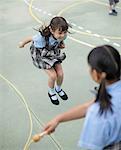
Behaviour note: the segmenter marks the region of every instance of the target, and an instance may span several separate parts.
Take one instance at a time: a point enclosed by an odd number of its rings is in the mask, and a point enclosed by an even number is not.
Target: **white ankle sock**
[[[115,6],[113,4],[112,9],[115,10]]]
[[[109,13],[112,13],[112,10],[109,10]]]
[[[57,100],[57,96],[56,95],[53,94],[56,94],[55,90],[53,89],[55,88],[49,88],[48,92],[49,92],[50,95],[53,95],[55,96],[52,96],[53,101],[54,100]]]
[[[56,87],[55,87],[57,92],[59,92],[61,90],[61,86],[56,85]]]
[[[62,91],[61,90],[61,86],[56,85],[58,86],[56,86],[56,91],[59,92],[59,94],[61,96],[65,95],[64,94],[64,92]],[[62,92],[60,92],[58,91],[60,91]]]
[[[49,88],[49,92],[51,95],[55,94],[55,92],[54,88]]]

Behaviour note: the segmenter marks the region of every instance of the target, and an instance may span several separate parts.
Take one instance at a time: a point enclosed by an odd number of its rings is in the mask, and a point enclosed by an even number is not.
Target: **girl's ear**
[[[100,83],[102,80],[102,73],[96,71],[96,69],[92,69],[91,72],[92,77],[95,82]],[[103,75],[104,75],[104,74],[103,73]]]
[[[94,69],[92,70],[93,74],[93,77],[96,82],[99,82],[100,78],[100,74]]]
[[[106,78],[106,73],[104,72],[101,73],[101,78],[104,79]]]
[[[101,83],[102,80],[106,78],[106,73],[104,72],[99,72],[95,69],[90,68],[90,73],[92,77],[93,80],[98,83]]]
[[[49,29],[52,34],[53,34],[53,31],[51,27],[49,25]]]
[[[100,72],[102,73],[97,72],[97,78],[98,82],[100,82],[104,79],[106,78],[106,73],[104,72]]]

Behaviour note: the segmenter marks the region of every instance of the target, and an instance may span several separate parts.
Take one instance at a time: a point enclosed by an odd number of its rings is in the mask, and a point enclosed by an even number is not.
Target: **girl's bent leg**
[[[57,84],[55,89],[58,94],[63,100],[67,100],[68,98],[67,94],[61,89],[61,87],[63,80],[64,75],[63,71],[62,66],[61,64],[57,64],[55,65],[55,69],[57,76],[56,84]]]
[[[55,67],[55,69],[57,76],[56,82],[58,86],[61,86],[63,81],[64,75],[63,71],[62,66],[61,64],[56,64]]]
[[[48,86],[53,89],[55,84],[56,79],[57,81],[57,76],[56,72],[54,68],[52,68],[44,71],[47,73],[48,77]]]
[[[55,68],[50,68],[52,69],[45,70],[45,71],[47,74],[49,78],[48,81],[48,85],[49,89],[48,92],[48,96],[49,96],[52,103],[56,105],[59,105],[59,102],[54,88],[55,82],[57,79],[57,75],[55,70],[53,69]]]

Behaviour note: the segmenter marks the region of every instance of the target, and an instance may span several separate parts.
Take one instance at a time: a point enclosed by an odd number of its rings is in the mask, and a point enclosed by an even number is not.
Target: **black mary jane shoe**
[[[109,15],[116,16],[117,16],[117,13],[112,11],[113,12],[109,12]]]
[[[59,100],[57,99],[58,100],[54,100],[51,98],[57,94],[50,95],[52,94],[48,93],[48,95],[51,101],[54,105],[59,105]]]
[[[117,14],[119,13],[114,9],[112,9],[112,13],[113,11],[116,15]]]
[[[61,89],[62,90],[58,91],[55,89],[55,90],[61,98],[61,99],[66,100],[68,99],[68,97],[66,93]],[[60,93],[63,92],[65,94],[61,96]]]

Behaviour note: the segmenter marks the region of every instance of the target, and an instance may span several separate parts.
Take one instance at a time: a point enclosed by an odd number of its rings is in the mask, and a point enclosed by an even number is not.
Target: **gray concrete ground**
[[[117,48],[120,52],[121,48],[121,29],[120,31],[121,23],[121,4],[120,2],[117,8],[118,12],[118,16],[108,16],[108,1],[100,0],[82,0],[78,1],[68,0],[54,0],[40,1],[36,0],[32,1],[22,0],[17,1],[13,0],[7,0],[3,1],[0,1],[0,136],[1,134],[0,143],[0,150],[23,150],[29,136],[41,131],[42,127],[41,123],[45,123],[51,119],[56,115],[76,105],[78,105],[92,98],[93,96],[89,90],[94,88],[95,84],[91,79],[88,72],[88,68],[86,60],[87,55],[93,46],[104,44],[110,44]],[[64,16],[73,26],[71,33],[66,41],[66,47],[65,51],[67,54],[67,58],[63,64],[63,66],[65,77],[63,87],[69,96],[69,100],[65,102],[61,100],[59,106],[52,105],[47,95],[47,77],[44,72],[34,67],[32,63],[29,51],[29,45],[22,49],[17,47],[19,41],[27,36],[36,34],[32,27],[37,27],[42,22],[48,23],[53,16],[58,14]],[[83,120],[76,121],[65,123],[59,126],[53,136],[57,143],[55,145],[52,139],[47,136],[40,142],[35,144],[33,142],[30,147],[31,150],[54,150],[59,149],[57,145],[60,144],[60,149],[67,150],[78,150],[77,144],[83,124]],[[30,117],[27,108],[28,106],[30,111]],[[27,105],[23,104],[23,102],[28,104]]]

